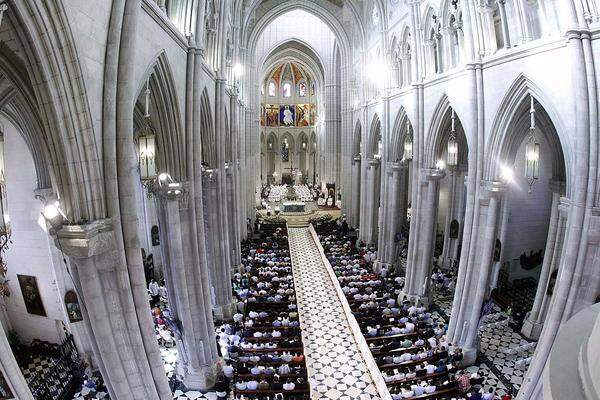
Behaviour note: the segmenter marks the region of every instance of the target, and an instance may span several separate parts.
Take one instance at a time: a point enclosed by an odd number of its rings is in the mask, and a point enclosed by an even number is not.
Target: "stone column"
[[[506,0],[496,0],[498,7],[501,21],[501,25],[503,38],[504,48],[507,49],[511,48],[510,36],[507,19],[506,8],[505,9]]]
[[[515,0],[515,5],[514,3],[518,23],[521,36],[519,40],[521,44],[523,44],[531,40],[532,36],[530,31],[530,27],[527,21],[527,16],[525,2],[527,0]]]
[[[169,389],[163,364],[154,364],[149,358],[150,349],[144,346],[142,335],[153,335],[153,332],[142,331],[139,323],[128,277],[118,265],[120,259],[111,220],[107,219],[95,221],[85,225],[66,225],[61,227],[56,234],[55,240],[56,246],[69,257],[72,277],[78,292],[84,320],[92,342],[93,351],[111,398],[142,399],[159,399],[164,388],[156,386],[160,383]],[[136,305],[140,307],[148,307],[147,319],[150,319],[149,303]],[[158,353],[158,343],[147,341],[155,346]]]
[[[202,174],[202,178],[205,231],[207,234],[206,238],[207,258],[210,274],[210,280],[212,287],[212,296],[215,319],[220,320],[230,319],[235,311],[235,303],[233,302],[231,280],[230,266],[228,262],[229,257],[222,243],[229,238],[223,236],[225,232],[219,229],[220,221],[218,211],[219,206],[218,195],[218,175],[220,171],[213,169],[205,169]]]
[[[379,202],[379,175],[380,159],[368,159],[366,170],[365,204],[361,204],[361,207],[364,211],[364,218],[361,219],[360,224],[360,240],[366,243],[372,243],[376,238],[376,234],[378,218]]]
[[[525,318],[521,332],[526,337],[532,340],[539,339],[543,326],[543,321],[545,316],[542,309],[546,299],[549,282],[552,274],[559,265],[561,244],[563,240],[564,218],[562,218],[559,211],[561,186],[558,182],[554,182],[553,188],[551,213],[543,263],[538,282],[535,299],[532,308]]]
[[[439,182],[445,175],[444,170],[434,169],[426,169],[422,171],[422,176],[419,190],[421,190],[420,203],[417,205],[418,209],[413,212],[413,218],[417,218],[414,223],[419,225],[418,236],[414,238],[415,241],[408,259],[411,260],[407,265],[407,276],[411,276],[406,281],[402,296],[411,299],[417,299],[427,306],[430,302],[429,295],[429,290],[430,286],[429,282],[431,273],[433,258],[433,249],[435,242],[435,237],[436,233],[435,229],[439,197]]]
[[[230,165],[226,166],[227,201],[229,221],[228,228],[230,246],[231,268],[236,269],[239,265],[241,261],[241,243],[239,219],[239,214],[235,180],[236,181],[235,165]]]
[[[350,217],[349,221],[350,225],[354,227],[358,227],[360,222],[360,214],[361,206],[360,202],[361,188],[361,159],[360,155],[354,155],[351,168],[352,183],[351,181],[352,189],[352,194],[350,199],[351,209]]]
[[[478,11],[481,16],[481,21],[482,27],[485,52],[488,55],[493,54],[497,51],[496,45],[494,25],[493,18],[493,11],[491,7],[486,3],[482,3],[477,6]]]
[[[397,244],[395,240],[395,236],[399,229],[403,221],[399,216],[404,203],[401,191],[404,186],[404,177],[406,173],[406,164],[390,162],[387,165],[385,177],[387,186],[387,196],[382,202],[386,202],[385,213],[379,222],[380,230],[387,232],[386,236],[380,234],[378,248],[378,258],[377,263],[378,267],[383,266],[393,266],[396,261],[396,250]]]
[[[165,277],[168,281],[170,306],[173,316],[181,330],[176,335],[178,352],[177,375],[189,389],[205,390],[213,386],[219,360],[216,345],[215,331],[212,316],[212,305],[208,296],[209,286],[207,280],[203,278],[208,276],[208,267],[199,259],[192,256],[191,245],[192,238],[188,216],[188,194],[184,187],[176,188],[155,185],[152,190],[155,197],[162,240],[161,242],[164,262]]]
[[[4,376],[12,394],[7,397],[8,399],[29,400],[35,400],[22,373],[13,354],[12,350],[8,342],[6,334],[1,325],[0,328],[0,375]]]
[[[459,294],[454,294],[461,296],[459,305],[466,308],[462,310],[452,310],[459,313],[461,317],[456,321],[457,326],[455,334],[452,340],[455,345],[462,346],[465,358],[463,362],[470,364],[475,361],[477,354],[477,335],[481,314],[481,308],[487,292],[488,284],[491,274],[495,244],[497,236],[497,228],[501,201],[506,188],[506,184],[496,181],[484,181],[483,185],[482,196],[479,200],[480,223],[479,228],[481,234],[476,244],[479,255],[472,270],[471,286]]]
[[[451,242],[450,235],[450,225],[455,216],[456,212],[455,208],[456,202],[456,195],[458,182],[458,172],[456,167],[450,167],[450,172],[448,182],[448,208],[445,221],[444,230],[444,238],[441,262],[442,267],[448,268],[450,263],[448,258],[450,253]]]

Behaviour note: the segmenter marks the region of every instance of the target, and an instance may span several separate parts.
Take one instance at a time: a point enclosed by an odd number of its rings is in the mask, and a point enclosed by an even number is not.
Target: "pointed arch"
[[[404,143],[408,130],[407,124],[412,127],[412,124],[409,119],[403,106],[401,106],[397,113],[390,139],[390,143],[387,147],[387,160],[393,162],[399,162],[404,156]]]
[[[138,104],[144,109],[146,84],[150,90],[149,105],[150,123],[156,135],[157,149],[157,167],[159,171],[166,171],[177,181],[186,180],[186,153],[184,147],[185,139],[178,98],[172,71],[165,52],[161,51],[147,69],[138,86]]]
[[[87,97],[81,94],[85,93],[82,67],[63,2],[51,2],[42,6],[35,0],[10,1],[9,5],[10,13],[5,14],[14,30],[15,45],[23,49],[18,56],[10,53],[8,46],[1,47],[3,55],[0,68],[4,71],[7,65],[14,69],[16,62],[23,58],[22,64],[13,76],[17,78],[15,86],[27,89],[29,94],[25,97],[38,117],[43,146],[54,191],[60,195],[61,204],[68,219],[72,221],[93,220],[107,217],[103,171]],[[45,103],[39,103],[38,99],[46,99]]]
[[[367,156],[368,158],[372,158],[378,154],[379,147],[379,143],[382,139],[381,134],[381,124],[380,119],[377,114],[374,114],[371,124],[368,138]]]
[[[216,168],[216,144],[213,120],[211,110],[212,110],[207,87],[202,91],[200,106],[200,129],[202,163],[209,168]]]
[[[360,120],[357,120],[354,131],[353,142],[353,156],[359,155],[362,151],[362,145],[361,147],[362,139],[362,125]]]
[[[529,124],[529,97],[533,96],[536,112],[536,121],[539,121],[542,127],[542,132],[550,145],[555,156],[553,160],[553,174],[557,180],[564,178],[568,194],[570,192],[571,168],[574,163],[570,155],[575,153],[571,149],[572,145],[557,111],[553,104],[533,81],[523,74],[519,74],[504,96],[491,126],[490,134],[485,149],[489,156],[485,158],[487,162],[484,167],[484,176],[488,179],[494,180],[499,174],[500,166],[507,163],[511,163],[519,139],[523,139],[522,135],[523,127],[528,128]]]
[[[444,150],[443,146],[446,143],[451,124],[451,110],[454,110],[456,121],[456,130],[459,147],[459,156],[458,154],[459,163],[465,163],[467,159],[467,154],[469,146],[468,140],[466,137],[459,113],[451,104],[448,96],[445,92],[440,99],[433,113],[428,133],[425,140],[423,166],[427,168],[434,167],[438,158],[443,154]]]

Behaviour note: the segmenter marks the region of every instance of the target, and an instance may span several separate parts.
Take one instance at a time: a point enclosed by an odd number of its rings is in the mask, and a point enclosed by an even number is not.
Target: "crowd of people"
[[[260,239],[244,242],[242,250],[242,264],[240,270],[233,277],[234,290],[237,303],[237,310],[232,323],[221,326],[218,335],[218,341],[226,350],[227,362],[218,381],[224,383],[216,390],[218,395],[226,397],[228,387],[232,386],[235,399],[275,399],[308,400],[310,393],[296,302],[286,225],[263,225]]]
[[[317,192],[312,188],[309,188],[309,186],[305,184],[303,185],[294,185],[294,189],[297,197],[299,201],[307,202],[314,201],[318,196]]]
[[[341,233],[340,226],[333,222],[323,222],[315,226],[326,255],[335,273],[368,345],[394,400],[405,399],[448,399],[493,400],[497,399],[493,392],[482,388],[485,377],[476,373],[470,374],[460,369],[463,358],[462,349],[448,342],[445,335],[447,327],[442,319],[436,320],[428,310],[420,304],[407,301],[400,301],[398,296],[402,290],[403,278],[393,271],[384,270],[382,274],[373,273],[373,263],[377,256],[376,249],[354,241]]]
[[[272,185],[265,188],[266,192],[264,192],[269,202],[274,203],[280,202],[286,198],[287,192],[287,185]]]

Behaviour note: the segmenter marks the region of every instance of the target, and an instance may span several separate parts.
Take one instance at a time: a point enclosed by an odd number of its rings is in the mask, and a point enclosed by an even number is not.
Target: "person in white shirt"
[[[483,400],[493,400],[494,398],[494,392],[493,388],[490,388],[489,391],[483,394],[482,397]]]
[[[436,386],[432,385],[427,385],[425,388],[425,393],[429,394],[435,392],[436,390]]]
[[[435,366],[431,364],[427,364],[425,368],[427,372],[427,374],[432,374],[434,373],[436,368]]]
[[[233,376],[234,370],[232,366],[230,365],[227,365],[223,366],[223,371],[224,375],[228,378],[232,378]]]
[[[249,381],[246,386],[247,386],[247,390],[257,390],[258,386],[258,382],[254,380],[250,381]]]
[[[283,389],[287,391],[290,391],[295,389],[295,384],[293,382],[289,381],[288,381],[282,385]]]
[[[437,341],[435,337],[431,337],[427,339],[427,340],[431,348],[433,349],[437,347]]]
[[[150,294],[151,298],[150,304],[153,309],[160,301],[160,292],[158,283],[153,279],[152,279],[148,287],[148,290]]]

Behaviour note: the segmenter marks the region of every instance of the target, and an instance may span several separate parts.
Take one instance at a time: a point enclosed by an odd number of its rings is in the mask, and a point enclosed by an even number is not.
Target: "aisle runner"
[[[312,392],[311,399],[355,400],[380,399],[375,386],[353,336],[339,299],[308,228],[289,228],[288,232],[293,271],[309,377]]]

